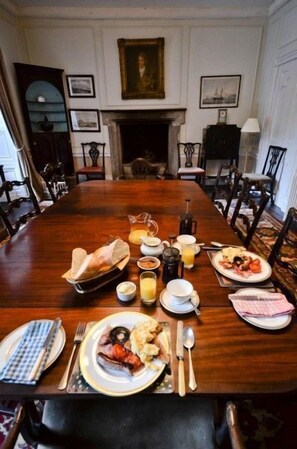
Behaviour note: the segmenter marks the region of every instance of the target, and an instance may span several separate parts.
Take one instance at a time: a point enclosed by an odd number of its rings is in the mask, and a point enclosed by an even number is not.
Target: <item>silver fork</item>
[[[64,390],[67,386],[69,375],[73,357],[78,346],[82,341],[84,337],[86,328],[86,323],[82,322],[79,322],[79,323],[76,330],[73,342],[73,348],[66,368],[58,387],[59,390]]]

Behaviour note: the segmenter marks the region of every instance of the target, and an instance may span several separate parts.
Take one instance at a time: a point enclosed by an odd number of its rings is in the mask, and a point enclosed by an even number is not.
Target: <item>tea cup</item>
[[[168,282],[166,287],[173,301],[177,304],[182,304],[189,300],[190,297],[193,291],[193,287],[192,284],[188,281],[184,279],[175,279]]]

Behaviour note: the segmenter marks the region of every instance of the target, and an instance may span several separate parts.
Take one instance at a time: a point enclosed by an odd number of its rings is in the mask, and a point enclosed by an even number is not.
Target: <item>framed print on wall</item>
[[[200,108],[213,108],[224,107],[233,108],[238,107],[240,89],[241,79],[241,75],[231,75],[227,76],[205,76],[201,77],[200,90]]]
[[[99,111],[94,109],[95,110],[88,110],[82,109],[78,110],[71,109],[69,111],[70,123],[72,132],[99,132],[100,130]]]
[[[88,97],[95,97],[94,80],[93,75],[67,75],[67,84],[69,97],[83,98]]]
[[[164,38],[148,39],[123,39],[118,39],[122,95],[122,99],[160,99],[165,98],[164,83]]]

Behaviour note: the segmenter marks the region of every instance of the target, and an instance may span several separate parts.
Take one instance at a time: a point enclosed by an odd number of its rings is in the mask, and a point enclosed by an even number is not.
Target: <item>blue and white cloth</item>
[[[51,320],[35,320],[30,322],[19,344],[9,360],[0,372],[0,381],[8,383],[35,385],[40,377],[45,367],[57,334],[58,330],[54,333],[49,346],[33,380],[28,380],[29,375],[40,353],[42,346],[50,331],[53,321]]]

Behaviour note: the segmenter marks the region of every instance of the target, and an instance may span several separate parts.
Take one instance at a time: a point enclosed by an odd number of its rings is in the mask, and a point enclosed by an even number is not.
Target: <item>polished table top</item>
[[[297,386],[297,330],[295,319],[284,330],[268,331],[254,327],[242,320],[234,311],[228,298],[229,289],[220,287],[216,275],[206,252],[202,250],[195,260],[195,269],[185,271],[184,278],[190,281],[199,294],[201,314],[199,320],[193,312],[185,315],[176,315],[164,309],[158,300],[154,307],[145,307],[140,303],[137,260],[141,255],[139,246],[130,244],[131,258],[123,278],[134,280],[137,285],[137,298],[130,303],[122,303],[117,300],[115,288],[119,279],[92,293],[81,295],[60,276],[70,267],[73,247],[81,247],[90,253],[108,241],[111,236],[118,236],[128,242],[129,227],[128,214],[136,215],[145,211],[150,213],[159,226],[158,236],[163,240],[170,234],[179,234],[179,215],[185,211],[185,200],[191,197],[190,210],[198,224],[196,236],[198,242],[204,242],[208,245],[213,240],[236,244],[240,243],[236,236],[199,186],[191,181],[90,181],[77,186],[40,216],[33,220],[0,250],[1,288],[0,299],[1,319],[0,339],[19,326],[33,319],[61,317],[67,337],[66,345],[60,357],[44,374],[35,387],[0,383],[0,397],[41,397],[71,396],[65,391],[58,391],[57,387],[70,355],[74,333],[78,321],[96,321],[119,311],[137,311],[151,316],[160,321],[168,321],[171,329],[175,389],[177,393],[177,360],[175,356],[176,325],[178,319],[194,328],[196,339],[193,360],[198,388],[193,394],[222,395],[274,394],[294,391]],[[165,288],[160,268],[158,279],[158,294]],[[188,380],[188,362],[185,354],[186,379]]]

